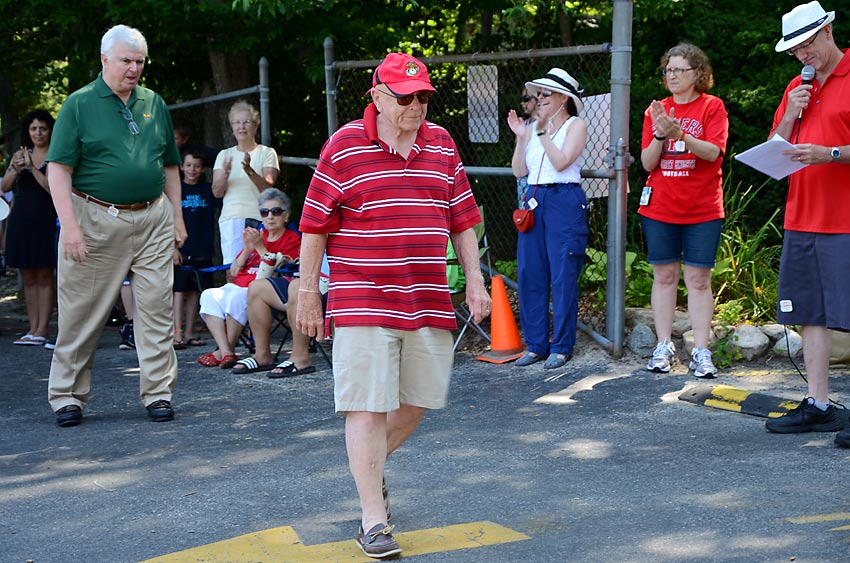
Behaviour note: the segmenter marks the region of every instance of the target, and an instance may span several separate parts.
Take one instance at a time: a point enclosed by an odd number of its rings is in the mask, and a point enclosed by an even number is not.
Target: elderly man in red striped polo
[[[361,118],[341,127],[326,143],[308,191],[300,225],[303,235],[301,257],[301,298],[297,318],[298,330],[321,339],[326,330],[333,330],[333,360],[336,411],[346,414],[346,443],[350,466],[360,498],[363,520],[356,541],[366,555],[377,559],[402,553],[389,525],[389,506],[383,474],[386,458],[412,434],[426,411],[445,406],[453,359],[451,331],[457,327],[447,285],[445,251],[450,236],[467,279],[467,302],[477,322],[490,313],[490,304],[478,263],[477,239],[472,229],[481,219],[454,141],[445,129],[425,119],[433,89],[424,63],[403,53],[390,53],[374,71],[370,102]],[[326,320],[323,316],[318,285],[322,254],[326,249],[330,266],[330,285]]]

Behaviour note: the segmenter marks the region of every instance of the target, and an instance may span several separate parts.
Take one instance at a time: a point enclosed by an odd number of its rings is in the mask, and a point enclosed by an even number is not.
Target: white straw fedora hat
[[[549,90],[560,93],[572,98],[575,102],[577,111],[580,113],[583,108],[583,104],[582,100],[583,90],[579,90],[579,82],[564,70],[557,68],[552,68],[544,77],[530,81],[525,84],[526,88],[530,94],[536,96],[538,91],[542,89]]]
[[[782,16],[782,29],[783,37],[776,45],[774,49],[778,52],[786,51],[805,41],[834,20],[835,12],[826,12],[817,0],[800,5]]]

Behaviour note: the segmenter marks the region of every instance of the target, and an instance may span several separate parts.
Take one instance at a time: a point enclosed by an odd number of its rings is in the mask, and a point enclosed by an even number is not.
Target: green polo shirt
[[[126,204],[150,200],[163,193],[165,182],[164,166],[179,166],[181,162],[179,151],[174,141],[173,126],[168,109],[160,96],[147,88],[136,86],[127,103],[140,132],[134,135],[122,113],[125,105],[99,75],[94,81],[70,95],[62,106],[54,127],[46,160],[73,167],[73,187],[98,199],[117,204]]]

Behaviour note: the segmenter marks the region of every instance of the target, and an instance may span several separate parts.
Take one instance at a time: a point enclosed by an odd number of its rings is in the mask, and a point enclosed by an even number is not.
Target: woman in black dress
[[[14,189],[14,200],[7,227],[6,254],[7,266],[21,269],[25,299],[29,320],[29,332],[13,343],[18,345],[41,346],[47,343],[48,326],[55,303],[54,288],[54,271],[56,264],[56,214],[49,191],[45,160],[55,119],[45,110],[34,110],[25,117],[22,124],[21,147],[14,155],[2,181],[2,193]]]

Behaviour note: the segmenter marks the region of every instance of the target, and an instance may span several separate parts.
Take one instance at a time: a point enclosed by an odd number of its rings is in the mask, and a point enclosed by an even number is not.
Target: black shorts
[[[196,272],[184,269],[180,266],[174,266],[174,277],[173,292],[200,292],[214,286],[213,272]],[[212,259],[191,259],[184,262],[183,266],[195,268],[207,268],[212,266]],[[198,287],[198,281],[200,281],[201,288]]]
[[[785,231],[780,265],[778,295],[777,322],[788,325],[821,326],[842,331],[850,331],[850,292],[847,288],[847,277],[850,270],[850,234],[826,234],[795,231]]]
[[[281,301],[285,304],[288,302],[288,289],[290,282],[288,278],[282,277],[274,277],[268,279]]]

